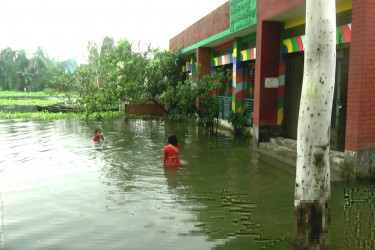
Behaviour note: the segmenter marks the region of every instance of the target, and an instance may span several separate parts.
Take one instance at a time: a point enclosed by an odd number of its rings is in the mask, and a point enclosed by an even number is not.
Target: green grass
[[[63,102],[60,100],[45,100],[37,99],[23,100],[5,99],[0,99],[0,105],[3,106],[11,106],[15,105],[28,106],[37,105],[41,106],[45,106],[57,104]]]
[[[41,112],[18,113],[13,113],[1,112],[0,110],[0,119],[21,119],[44,120],[67,119],[95,120],[102,120],[117,119],[125,116],[124,115],[123,112],[107,112],[97,113],[95,112],[91,114],[79,113],[60,113],[62,112],[57,113]]]
[[[27,92],[9,91],[0,91],[0,97],[35,97],[49,97],[50,95],[44,92]],[[62,94],[57,95],[60,97],[61,97],[65,96]]]
[[[115,119],[119,118],[124,117],[124,112],[95,112],[90,114],[86,113],[50,113],[46,111],[43,112],[11,113],[0,111],[0,119],[21,119],[44,120],[67,119],[96,120],[104,120]],[[63,102],[60,100],[45,100],[37,98],[48,97],[50,96],[44,92],[32,92],[26,93],[22,92],[0,91],[0,106],[13,106],[17,105],[28,106],[36,105],[45,106],[57,104]],[[32,97],[35,99],[23,100],[17,100],[11,99],[17,97]]]

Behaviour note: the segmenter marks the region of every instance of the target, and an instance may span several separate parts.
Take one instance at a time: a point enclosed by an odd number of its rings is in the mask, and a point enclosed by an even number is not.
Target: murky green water
[[[163,120],[117,120],[100,123],[71,120],[45,121],[1,120],[0,125],[3,140],[0,146],[0,185],[1,201],[0,248],[11,249],[258,249],[293,249],[293,214],[294,168],[259,154],[252,150],[250,141],[236,141],[228,134],[223,133],[216,139],[210,139],[200,133],[194,124],[164,122]],[[362,239],[369,242],[374,239],[375,218],[371,199],[357,206],[345,207],[344,189],[351,188],[364,191],[374,187],[370,184],[357,184],[333,183],[332,192],[331,239],[332,249],[345,249],[359,247]],[[164,144],[169,133],[176,133],[182,146],[180,157],[186,166],[177,170],[164,170],[162,163]],[[91,139],[95,127],[102,127],[105,143],[93,143]],[[375,197],[370,192],[366,197]]]

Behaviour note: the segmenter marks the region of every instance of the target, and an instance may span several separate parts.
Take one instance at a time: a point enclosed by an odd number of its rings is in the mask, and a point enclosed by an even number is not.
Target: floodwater
[[[54,121],[0,120],[0,129],[2,136],[0,166],[0,249],[293,249],[293,201],[295,168],[264,156],[252,150],[252,143],[248,140],[235,140],[229,133],[221,132],[217,138],[207,138],[195,125],[161,120],[117,120],[101,122],[87,122],[68,119]],[[349,249],[373,247],[374,241],[375,215],[373,209],[375,202],[373,185],[336,182],[332,184],[332,196],[330,236],[332,249]],[[162,168],[163,148],[169,133],[176,133],[181,144],[180,158],[186,165],[176,170]],[[105,138],[103,143],[92,143],[93,129],[101,127]]]

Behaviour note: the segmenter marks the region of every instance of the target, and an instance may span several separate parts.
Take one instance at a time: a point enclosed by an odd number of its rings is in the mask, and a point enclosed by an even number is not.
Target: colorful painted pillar
[[[215,63],[214,54],[214,50],[212,47],[211,52],[211,74],[215,73],[216,72]],[[212,96],[216,96],[218,94],[218,90],[214,90],[212,93]]]
[[[250,96],[248,97],[252,98],[254,97],[254,93],[255,67],[255,63],[251,63],[250,66],[249,71],[247,72],[244,71],[243,73],[244,89],[248,89],[248,92],[244,94],[246,95],[244,96]],[[252,49],[248,49],[241,51],[241,55],[240,60],[241,62],[245,62],[251,60],[255,60],[256,58],[256,48],[250,48]],[[245,84],[248,83],[248,85]]]
[[[233,68],[232,89],[232,110],[235,112],[241,112],[242,110],[242,105],[243,91],[244,89],[243,84],[244,86],[243,79],[243,67],[242,63],[240,59],[241,53],[241,39],[239,38],[234,41],[233,46]]]
[[[283,43],[280,43],[280,53],[279,74],[279,86],[277,96],[278,94],[278,99],[277,103],[278,107],[277,116],[277,125],[282,125],[284,113],[284,106],[285,86],[285,82],[286,64],[283,55],[284,50],[284,46]],[[281,30],[281,41],[284,41],[285,30],[284,29],[284,25],[282,25]]]
[[[190,62],[191,66],[191,71],[192,77],[196,77],[197,69],[196,58],[196,54],[193,54],[192,53]]]
[[[281,125],[283,121],[284,107],[285,86],[285,79],[286,65],[283,59],[283,57],[281,57],[279,68],[279,79],[278,98],[278,102],[277,121],[277,125]]]

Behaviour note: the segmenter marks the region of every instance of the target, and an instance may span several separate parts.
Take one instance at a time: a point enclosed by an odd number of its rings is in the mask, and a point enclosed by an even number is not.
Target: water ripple
[[[237,246],[245,249],[267,247],[265,238],[275,240],[274,247],[288,249],[292,244],[283,243],[279,238],[291,243],[293,223],[291,216],[293,207],[294,176],[287,171],[278,171],[252,151],[248,142],[235,141],[224,133],[213,139],[202,135],[194,125],[157,120],[121,120],[97,122],[89,122],[67,119],[55,121],[0,120],[0,128],[3,133],[3,141],[0,145],[0,195],[1,201],[0,248],[13,249],[181,249],[210,249],[220,245],[226,249],[233,249]],[[178,169],[163,169],[163,149],[169,133],[176,133],[182,146],[180,157],[187,165]],[[103,143],[92,143],[93,130],[98,127],[102,129],[105,139]],[[290,167],[280,163],[280,169]]]

